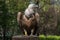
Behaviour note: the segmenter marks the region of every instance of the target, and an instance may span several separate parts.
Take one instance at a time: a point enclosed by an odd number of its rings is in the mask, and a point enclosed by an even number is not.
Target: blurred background
[[[34,3],[37,1],[35,0],[0,0],[0,40],[4,40],[2,39],[7,40],[9,40],[7,38],[9,38],[14,35],[20,35],[21,33],[19,26],[17,22],[17,13],[20,12],[24,12],[24,11],[28,6],[31,2]],[[40,15],[40,34],[47,35],[60,35],[60,0],[39,0],[39,4],[37,5],[39,5],[39,9],[37,10]],[[6,38],[4,38],[5,36]],[[8,36],[9,36],[10,37],[8,37]]]

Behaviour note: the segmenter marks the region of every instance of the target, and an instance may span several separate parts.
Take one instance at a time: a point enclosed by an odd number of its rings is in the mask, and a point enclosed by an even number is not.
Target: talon
[[[31,35],[33,35],[34,29],[31,30]]]
[[[27,32],[25,32],[25,35],[27,35]]]
[[[27,32],[24,28],[25,34],[27,37]]]

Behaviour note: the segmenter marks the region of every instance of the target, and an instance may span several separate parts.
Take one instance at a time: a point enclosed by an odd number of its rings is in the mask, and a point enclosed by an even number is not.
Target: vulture
[[[29,4],[28,8],[24,11],[24,15],[22,12],[18,12],[17,17],[17,21],[23,34],[26,35],[39,35],[38,31],[37,33],[39,26],[39,15],[35,10],[38,6],[34,4]]]

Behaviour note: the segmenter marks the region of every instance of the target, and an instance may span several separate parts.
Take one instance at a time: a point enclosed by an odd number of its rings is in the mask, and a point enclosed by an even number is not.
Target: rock
[[[12,40],[39,40],[39,37],[34,35],[28,36],[20,35],[16,35],[18,36],[14,36],[13,35]]]

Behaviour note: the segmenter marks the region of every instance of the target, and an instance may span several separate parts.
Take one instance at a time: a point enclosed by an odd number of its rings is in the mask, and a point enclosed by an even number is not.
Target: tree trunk
[[[14,36],[13,35],[12,40],[39,40],[39,37],[37,36]]]

